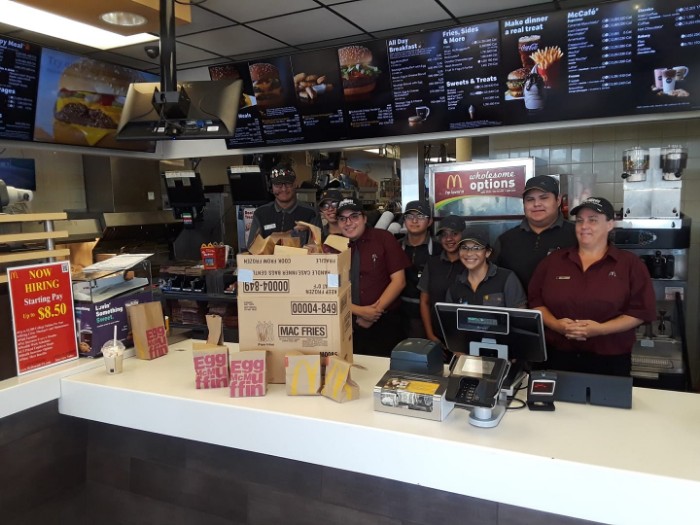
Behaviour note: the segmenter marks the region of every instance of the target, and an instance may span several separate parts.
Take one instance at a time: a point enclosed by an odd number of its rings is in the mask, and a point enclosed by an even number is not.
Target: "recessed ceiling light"
[[[100,19],[109,24],[126,27],[133,27],[143,25],[147,23],[147,19],[139,14],[122,11],[114,11],[101,14]]]

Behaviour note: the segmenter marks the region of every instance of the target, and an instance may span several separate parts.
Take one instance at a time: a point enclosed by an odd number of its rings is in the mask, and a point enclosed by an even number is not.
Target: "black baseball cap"
[[[465,227],[465,220],[463,217],[455,215],[450,215],[446,217],[441,219],[438,226],[437,233],[441,233],[440,232],[445,229],[449,229],[457,232],[462,232]]]
[[[523,194],[523,198],[530,190],[537,189],[546,192],[552,193],[556,196],[559,196],[559,183],[555,178],[547,175],[539,175],[531,178],[527,180]]]
[[[462,232],[461,239],[458,244],[458,247],[467,242],[471,242],[477,245],[487,248],[491,247],[487,239],[483,236],[477,232],[471,231],[467,229]]]
[[[322,194],[318,204],[322,204],[325,201],[340,202],[343,198],[343,194],[338,190],[331,189],[326,191]]]
[[[589,197],[571,210],[570,215],[577,215],[580,210],[584,208],[587,208],[606,216],[607,220],[613,220],[615,213],[613,206],[607,199],[600,197]]]
[[[423,201],[415,200],[417,201],[411,201],[406,205],[404,214],[408,214],[410,212],[416,212],[428,216],[432,216],[431,211],[429,205]]]
[[[349,210],[357,212],[362,212],[363,208],[362,204],[359,200],[352,198],[345,198],[340,201],[337,211],[338,216],[344,211]]]
[[[277,167],[271,170],[270,175],[270,180],[271,184],[275,184],[294,183],[296,178],[295,172],[291,168]]]

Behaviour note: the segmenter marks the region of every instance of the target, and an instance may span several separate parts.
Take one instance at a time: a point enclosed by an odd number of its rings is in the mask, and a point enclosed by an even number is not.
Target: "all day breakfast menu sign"
[[[69,261],[9,268],[7,272],[14,332],[18,375],[78,358],[78,350],[76,337],[70,267]]]

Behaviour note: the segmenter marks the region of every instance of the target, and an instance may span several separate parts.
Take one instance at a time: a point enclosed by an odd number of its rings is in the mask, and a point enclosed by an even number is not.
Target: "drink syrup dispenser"
[[[682,173],[687,165],[687,149],[679,145],[672,145],[662,148],[647,148],[636,147],[623,151],[623,193],[624,197],[623,212],[623,218],[645,218],[662,219],[671,218],[676,219],[681,217],[680,203],[681,205]]]

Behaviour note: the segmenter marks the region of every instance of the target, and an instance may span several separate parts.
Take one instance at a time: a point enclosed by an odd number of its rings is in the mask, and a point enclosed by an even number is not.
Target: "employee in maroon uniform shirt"
[[[576,216],[575,228],[578,246],[558,250],[545,257],[535,270],[528,289],[529,306],[542,311],[546,332],[548,358],[547,367],[552,369],[611,375],[629,376],[631,371],[631,352],[636,339],[635,330],[641,323],[654,321],[656,317],[654,291],[646,265],[634,254],[618,249],[609,243],[609,234],[613,227],[614,209],[610,202],[603,198],[591,197],[573,209],[571,214]]]
[[[344,236],[348,238],[352,254],[351,270],[353,329],[353,353],[388,357],[396,344],[405,338],[399,313],[401,292],[406,285],[405,270],[412,264],[398,242],[391,233],[369,226],[361,204],[358,200],[348,198],[340,201],[337,212],[338,222]]]

